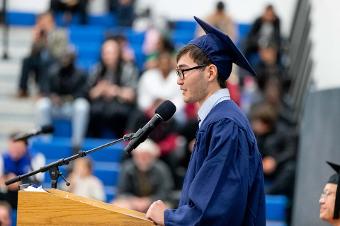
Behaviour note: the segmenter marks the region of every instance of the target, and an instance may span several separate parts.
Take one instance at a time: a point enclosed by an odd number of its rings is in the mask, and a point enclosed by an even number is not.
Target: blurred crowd
[[[156,108],[165,100],[170,100],[178,107],[175,116],[167,122],[163,123],[152,132],[149,139],[138,147],[131,158],[124,159],[121,169],[117,197],[115,204],[140,211],[146,211],[151,203],[158,199],[167,200],[170,206],[175,206],[179,194],[173,191],[181,189],[183,179],[193,147],[198,123],[196,115],[197,105],[184,103],[179,89],[175,70],[177,45],[168,38],[173,29],[171,21],[156,20],[150,8],[137,15],[135,9],[136,0],[107,0],[108,11],[116,15],[118,25],[146,31],[142,50],[146,58],[143,68],[137,68],[134,52],[125,36],[119,33],[107,35],[101,46],[101,53],[97,63],[88,72],[80,69],[76,66],[77,52],[68,40],[67,26],[74,14],[79,15],[81,24],[86,25],[88,20],[87,9],[88,1],[65,1],[51,0],[51,11],[38,15],[33,31],[33,39],[30,54],[23,59],[17,94],[17,98],[26,98],[33,94],[29,77],[33,76],[38,91],[36,98],[36,125],[40,126],[52,123],[54,118],[68,118],[72,124],[72,146],[74,153],[79,151],[86,137],[108,138],[121,137],[127,133],[134,132],[143,126],[154,114]],[[235,66],[227,84],[232,98],[241,108],[248,117],[257,138],[259,149],[262,154],[267,194],[282,194],[292,199],[293,194],[298,135],[295,122],[291,116],[293,110],[286,98],[290,82],[283,59],[285,48],[280,28],[280,19],[272,5],[265,6],[261,15],[255,19],[246,37],[239,37],[237,25],[229,13],[226,3],[218,2],[214,11],[204,18],[210,23],[229,35],[239,46],[256,70],[257,76],[253,77]],[[3,181],[16,175],[27,172],[43,161],[32,163],[35,155],[27,150],[27,144],[23,141],[13,141],[13,135],[9,139],[8,151],[0,158],[1,194],[15,207],[16,200],[10,194],[17,192],[17,186],[4,186]],[[73,170],[69,177],[72,186],[64,188],[78,194],[105,201],[103,187],[99,180],[92,175],[92,165],[90,160],[83,160],[75,163]],[[62,13],[66,27],[56,27],[55,18],[57,13]],[[195,35],[202,35],[203,31],[197,30]]]

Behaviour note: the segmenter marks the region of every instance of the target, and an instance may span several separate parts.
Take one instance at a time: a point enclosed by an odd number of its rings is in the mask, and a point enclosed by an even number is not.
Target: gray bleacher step
[[[2,81],[4,80],[0,81],[0,98],[2,99],[7,98],[5,99],[11,98],[12,95],[13,97],[16,92],[17,88],[17,84],[12,81]]]
[[[35,107],[33,98],[25,99],[20,99],[12,97],[4,99],[3,98],[0,102],[1,103],[0,108],[0,114],[3,113],[13,112],[15,114],[27,114],[33,116]]]
[[[21,67],[21,60],[15,59],[9,58],[11,59],[5,60],[1,59],[0,62],[1,69],[0,76],[1,74],[0,79],[2,79],[3,77],[7,78],[8,76],[17,75],[19,74]],[[1,52],[1,47],[0,49],[0,54]]]
[[[26,120],[18,118],[15,120],[1,120],[0,122],[0,126],[1,130],[0,134],[8,134],[14,131],[18,130],[23,131],[32,130],[33,127],[34,129],[34,123],[35,122]]]
[[[11,132],[19,130],[22,131],[29,131],[35,128],[34,116],[35,98],[21,99],[14,98],[17,90],[17,85],[20,72],[22,59],[29,53],[31,47],[32,33],[32,28],[28,27],[11,27],[9,31],[9,44],[8,48],[9,60],[0,59],[0,135],[0,151],[2,151],[6,148],[8,136]],[[0,57],[2,57],[3,51],[3,35],[2,37],[3,27],[0,27]]]
[[[10,27],[10,29],[8,29],[9,33],[9,44],[14,43],[30,43],[32,40],[32,28],[30,27],[24,27],[17,26],[13,27]],[[3,31],[3,27],[1,27],[0,30],[0,31],[2,35]],[[1,42],[3,40],[3,36],[1,35],[0,38]]]
[[[30,48],[29,48],[26,46],[10,46],[9,50],[8,51],[9,60],[14,60],[18,62],[21,62],[23,58],[29,54]],[[3,53],[3,48],[1,47],[0,46],[0,50],[1,58]],[[28,45],[30,44],[25,44]],[[3,59],[2,61],[4,61]]]

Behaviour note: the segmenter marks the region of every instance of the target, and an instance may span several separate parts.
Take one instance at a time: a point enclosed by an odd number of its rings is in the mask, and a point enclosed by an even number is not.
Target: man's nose
[[[184,80],[179,78],[178,76],[177,81],[178,86],[179,85],[183,85],[184,84]]]

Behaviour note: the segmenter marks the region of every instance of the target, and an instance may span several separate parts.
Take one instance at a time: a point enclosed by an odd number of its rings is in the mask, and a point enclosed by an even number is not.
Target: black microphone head
[[[176,111],[176,107],[171,101],[167,100],[166,100],[159,106],[158,107],[155,111],[156,114],[160,115],[163,120],[166,121],[168,120],[173,116]]]
[[[51,125],[45,125],[41,127],[41,133],[45,134],[49,133],[53,133],[54,131],[54,127]]]

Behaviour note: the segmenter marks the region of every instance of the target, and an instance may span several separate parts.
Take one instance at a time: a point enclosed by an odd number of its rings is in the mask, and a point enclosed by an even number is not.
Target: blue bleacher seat
[[[117,25],[117,22],[116,17],[111,14],[105,14],[103,15],[90,15],[88,19],[88,24],[91,26],[98,26],[113,27]]]
[[[75,48],[76,46],[77,55],[82,57],[85,58],[98,58],[100,54],[101,46],[101,42],[87,42],[83,41],[85,42],[78,42],[74,43]]]
[[[45,137],[40,137],[34,138],[30,140],[30,147],[35,151],[43,153],[45,156],[46,160],[54,160],[69,156],[71,155],[71,143],[70,138],[60,137],[54,137],[56,138],[51,137],[47,137],[43,136]]]
[[[175,44],[176,48],[179,48],[185,45],[191,40],[194,38],[194,32],[189,30],[190,31],[182,30],[174,30],[171,36],[171,41]]]
[[[124,33],[127,39],[131,45],[139,45],[141,46],[143,44],[145,35],[145,32],[138,32],[131,29],[126,29]]]
[[[96,44],[101,43],[104,39],[105,28],[101,26],[78,26],[74,25],[69,27],[69,38],[70,42],[76,44],[81,42],[85,42],[89,43],[90,42]]]
[[[141,45],[133,45],[131,46],[134,51],[135,55],[135,62],[139,71],[143,71],[144,67],[145,59],[146,61],[146,56],[145,56]]]
[[[16,209],[12,209],[11,219],[12,223],[12,226],[16,226],[17,224],[16,225],[17,219],[17,210]]]
[[[10,25],[30,26],[32,26],[35,24],[36,18],[36,14],[32,13],[22,12],[16,12],[10,11],[12,12],[7,12],[6,17],[7,23]]]
[[[251,28],[251,24],[240,23],[239,25],[238,23],[238,31],[239,39],[242,40],[247,37],[248,33],[249,33]]]
[[[59,137],[71,137],[72,131],[72,126],[71,121],[70,119],[62,118],[55,118],[52,120],[52,124],[54,128],[54,130],[53,135]]]
[[[95,169],[93,173],[93,174],[101,180],[105,186],[116,186],[118,182],[118,178],[119,172],[117,171],[112,171],[101,169]]]
[[[197,24],[194,20],[178,20],[174,21],[174,29],[177,30],[182,30],[191,31],[193,33],[195,32]]]
[[[286,219],[286,215],[287,201],[288,203],[287,197],[280,195],[266,195],[266,219],[270,221],[275,221],[284,222]]]
[[[110,186],[105,186],[104,189],[105,189],[106,197],[106,202],[112,202],[112,200],[114,200],[116,196],[117,192],[116,189],[117,191],[116,187]]]

